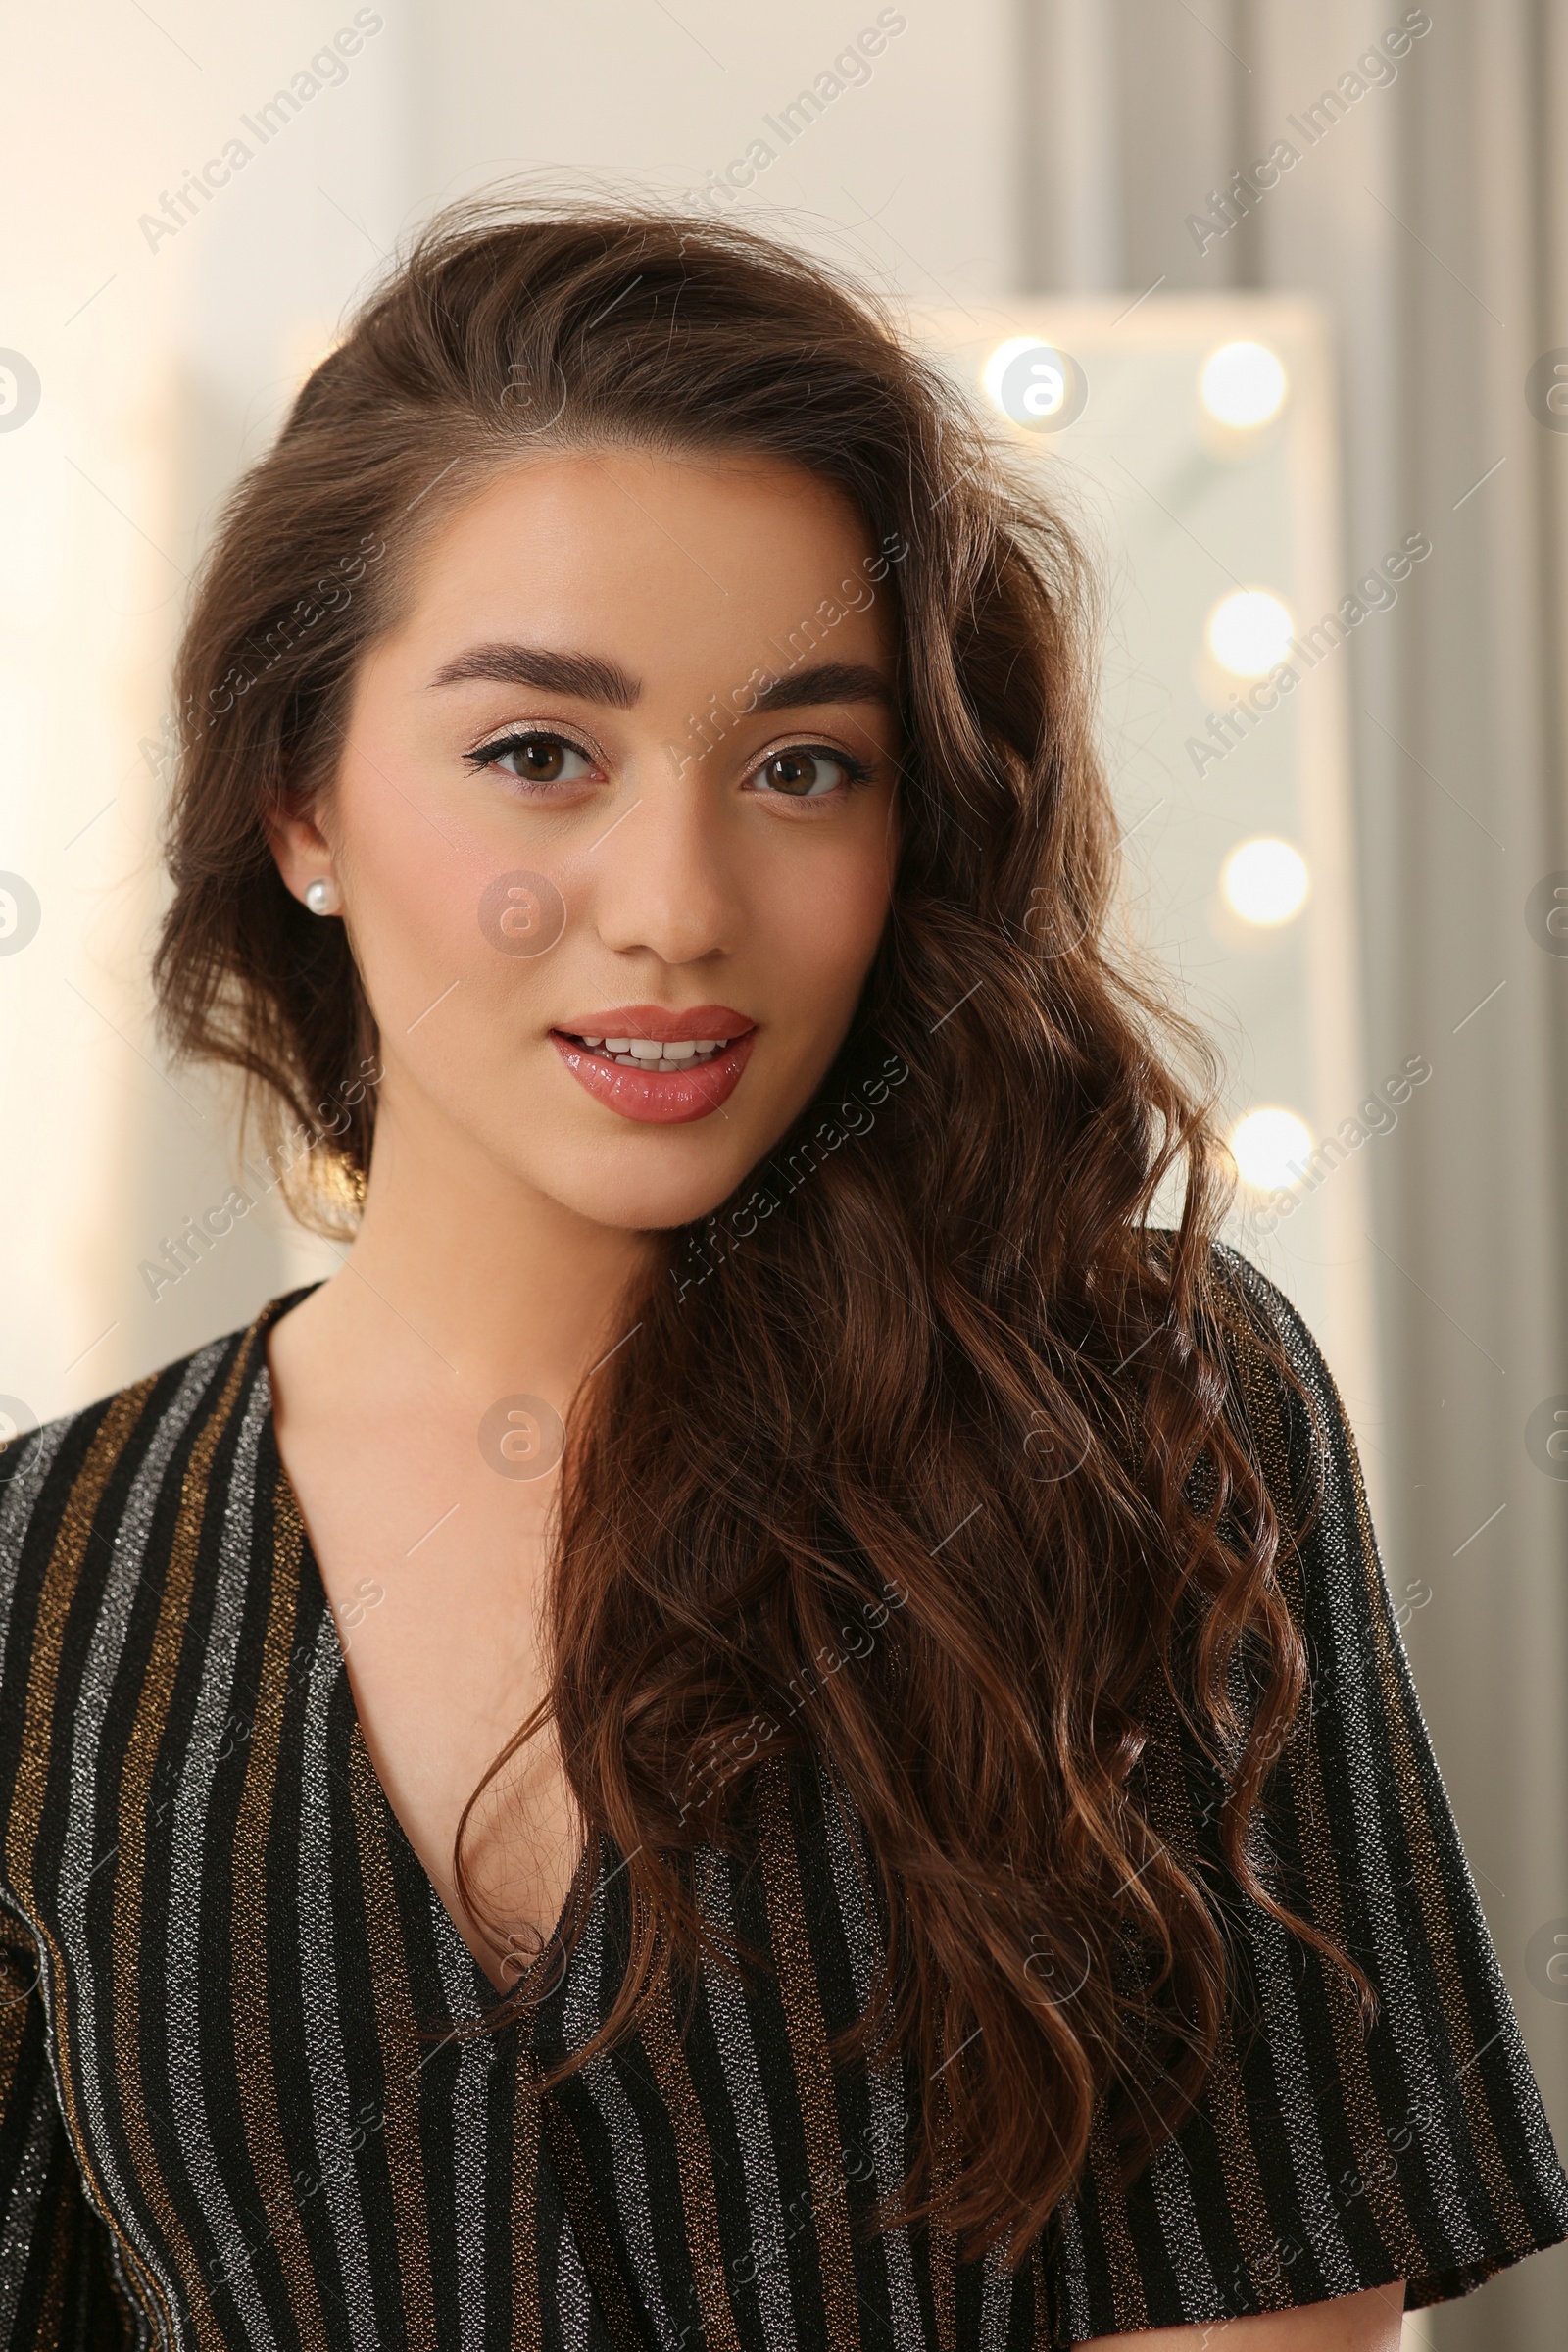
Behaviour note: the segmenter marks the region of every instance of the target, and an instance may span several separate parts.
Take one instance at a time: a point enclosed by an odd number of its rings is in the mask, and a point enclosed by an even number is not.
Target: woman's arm
[[[1286,1297],[1234,1251],[1219,1250],[1220,1306],[1235,1391],[1281,1527],[1275,1578],[1305,1649],[1310,1686],[1293,1735],[1276,1759],[1252,1830],[1263,1881],[1295,1916],[1355,1961],[1376,1996],[1371,2023],[1345,1973],[1243,1891],[1222,1848],[1223,1774],[1156,1701],[1142,1768],[1153,1828],[1212,1890],[1225,1934],[1236,2030],[1223,2034],[1196,2111],[1134,2182],[1121,2181],[1113,2134],[1085,2168],[1046,2273],[1062,2340],[1190,2351],[1397,2345],[1397,2312],[1371,2290],[1397,2276],[1415,2309],[1468,2292],[1503,2267],[1568,2236],[1568,2188],[1426,1728],[1367,1507],[1354,1436],[1321,1350]]]
[[[1099,2352],[1398,2352],[1402,2329],[1404,2280],[1281,2312],[1206,2324],[1117,2334],[1092,2339]]]

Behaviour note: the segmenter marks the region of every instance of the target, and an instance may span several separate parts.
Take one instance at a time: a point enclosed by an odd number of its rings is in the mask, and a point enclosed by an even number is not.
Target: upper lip
[[[564,1020],[555,1025],[560,1033],[579,1038],[624,1037],[663,1042],[711,1041],[726,1045],[755,1027],[755,1022],[732,1008],[715,1004],[699,1005],[684,1011],[644,1004],[601,1009],[591,1015]]]

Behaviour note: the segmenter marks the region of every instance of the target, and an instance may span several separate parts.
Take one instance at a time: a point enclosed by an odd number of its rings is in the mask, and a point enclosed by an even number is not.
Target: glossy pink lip
[[[648,1004],[617,1006],[555,1024],[556,1032],[572,1037],[619,1038],[624,1037],[670,1042],[706,1040],[727,1043],[750,1031],[755,1025],[749,1018],[728,1007],[710,1003],[682,1011]]]
[[[690,1071],[658,1072],[631,1069],[580,1045],[558,1029],[551,1032],[551,1041],[568,1071],[594,1099],[624,1117],[647,1123],[685,1124],[705,1117],[719,1108],[736,1087],[753,1051],[756,1030],[749,1030],[724,1052]],[[713,1036],[713,1026],[692,1025],[691,1016],[684,1016],[687,1024],[683,1032],[662,1026],[652,1033],[662,1039]],[[588,1033],[617,1036],[651,1034],[631,1027],[599,1029],[597,1014]],[[657,1015],[662,1023],[677,1016]]]

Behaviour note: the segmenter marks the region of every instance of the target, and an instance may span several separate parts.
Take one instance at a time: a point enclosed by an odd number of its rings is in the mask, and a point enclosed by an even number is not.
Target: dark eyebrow
[[[875,701],[894,710],[898,702],[892,685],[875,669],[868,664],[828,662],[786,673],[759,695],[752,709],[758,714],[814,705]]]
[[[641,696],[641,683],[612,661],[593,656],[560,652],[509,642],[479,645],[446,662],[429,682],[432,688],[463,682],[488,681],[561,693],[618,709],[632,708]],[[891,684],[869,664],[827,662],[786,672],[757,696],[752,711],[762,714],[817,705],[875,701],[894,710],[898,702]]]
[[[507,641],[477,646],[444,664],[429,682],[432,688],[469,681],[484,680],[563,694],[618,709],[630,709],[640,697],[642,684],[613,662],[589,655],[564,653]]]

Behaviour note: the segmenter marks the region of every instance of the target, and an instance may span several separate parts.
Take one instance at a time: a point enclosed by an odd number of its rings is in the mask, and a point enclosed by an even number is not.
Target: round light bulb
[[[1222,346],[1210,355],[1201,371],[1200,387],[1203,405],[1218,423],[1237,429],[1250,429],[1265,423],[1278,413],[1284,401],[1288,380],[1282,361],[1266,345],[1242,339]]]
[[[1206,626],[1206,642],[1213,657],[1229,673],[1246,678],[1261,678],[1286,659],[1294,626],[1290,611],[1279,598],[1262,589],[1241,589],[1224,596],[1211,610]]]
[[[1286,1191],[1298,1184],[1313,1148],[1312,1134],[1300,1116],[1283,1107],[1268,1105],[1250,1110],[1233,1128],[1228,1142],[1243,1182],[1259,1193]]]
[[[1221,873],[1221,892],[1232,910],[1250,925],[1271,926],[1286,923],[1299,911],[1308,894],[1310,879],[1306,861],[1291,843],[1274,837],[1259,837],[1241,844],[1226,860]]]

